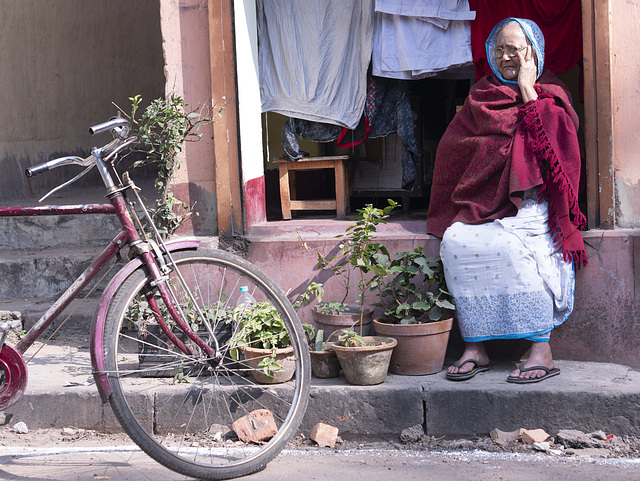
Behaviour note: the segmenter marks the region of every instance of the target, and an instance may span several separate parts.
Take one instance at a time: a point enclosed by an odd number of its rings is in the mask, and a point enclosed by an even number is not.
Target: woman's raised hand
[[[517,55],[520,66],[518,74],[518,83],[524,103],[538,98],[537,92],[535,90],[534,85],[537,78],[537,67],[534,58],[533,46],[529,45],[524,49],[517,52]]]

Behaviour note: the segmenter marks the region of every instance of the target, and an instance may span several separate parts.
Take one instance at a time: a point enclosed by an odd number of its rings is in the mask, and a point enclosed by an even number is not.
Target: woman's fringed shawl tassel
[[[528,134],[530,147],[539,164],[544,182],[539,192],[539,199],[548,199],[549,207],[549,223],[554,242],[557,247],[562,246],[562,250],[565,261],[573,260],[578,269],[588,261],[580,231],[586,229],[586,219],[579,207],[577,191],[579,177],[573,171],[573,179],[569,177],[546,132],[554,132],[553,126],[547,126],[546,130],[539,110],[540,102],[554,102],[553,97],[547,94],[541,94],[538,101],[531,101],[524,105],[520,112],[520,121],[523,128]]]

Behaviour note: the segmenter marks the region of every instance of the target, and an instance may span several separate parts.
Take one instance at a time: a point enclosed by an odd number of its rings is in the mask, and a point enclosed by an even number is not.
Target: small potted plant
[[[177,377],[183,368],[180,362],[182,354],[172,352],[173,346],[159,324],[157,324],[155,315],[146,299],[141,298],[134,301],[129,308],[126,316],[127,324],[126,328],[136,333],[139,339],[138,348],[139,354],[138,359],[141,377]],[[212,323],[215,328],[216,335],[221,339],[228,339],[231,334],[232,310],[226,306],[221,300],[208,306],[199,307],[203,313]],[[180,329],[172,322],[164,304],[160,304],[164,319],[167,319],[167,327],[183,342],[190,348],[194,342]],[[193,314],[187,320],[192,330],[199,333],[201,337],[209,335],[206,329]],[[194,309],[189,309],[188,303],[181,305],[184,312],[194,313]]]
[[[232,315],[235,326],[234,333],[229,342],[229,352],[232,359],[238,361],[242,352],[255,380],[260,383],[282,383],[291,379],[295,371],[295,364],[294,351],[290,344],[289,334],[277,309],[267,302],[258,302],[247,306],[235,308]],[[309,325],[303,325],[306,331],[313,328]]]
[[[309,343],[310,354],[312,374],[318,378],[324,379],[337,377],[340,373],[341,367],[336,354],[328,340],[324,340],[324,331],[321,329],[318,330],[313,328],[307,332]]]
[[[385,274],[385,266],[379,259],[388,259],[388,253],[385,247],[374,239],[377,225],[386,223],[390,211],[399,205],[392,200],[388,200],[388,205],[382,209],[368,205],[357,211],[360,215],[352,219],[353,223],[347,227],[346,232],[335,237],[340,240],[338,255],[327,257],[316,251],[318,267],[323,270],[329,269],[339,279],[343,289],[342,299],[319,303],[311,310],[316,328],[323,330],[326,337],[330,336],[336,330],[348,329],[357,331],[360,336],[372,334],[373,309],[366,305],[366,298],[371,289],[372,280]],[[357,290],[357,304],[349,303],[352,289]]]
[[[341,368],[335,353],[328,342],[328,338],[325,342],[324,329],[318,329],[308,324],[303,324],[308,341],[311,363],[311,367],[313,375],[318,378],[332,378],[338,376]],[[322,299],[324,295],[324,289],[322,283],[310,282],[303,293],[292,303],[294,309],[299,310],[300,308],[309,304],[315,299],[318,303],[322,303]]]
[[[358,385],[374,385],[382,383],[386,378],[393,350],[397,343],[395,339],[389,337],[369,336],[361,336],[351,330],[342,330],[337,341],[331,344],[337,356],[346,379],[349,384]]]
[[[378,276],[372,283],[372,288],[379,291],[379,301],[376,305],[383,308],[383,314],[373,322],[378,335],[391,337],[397,340],[398,344],[394,350],[390,365],[390,372],[397,374],[412,375],[432,374],[440,371],[443,365],[450,331],[452,326],[454,306],[452,296],[447,290],[443,266],[439,257],[430,258],[425,255],[421,246],[412,251],[396,253],[388,262],[386,277]]]

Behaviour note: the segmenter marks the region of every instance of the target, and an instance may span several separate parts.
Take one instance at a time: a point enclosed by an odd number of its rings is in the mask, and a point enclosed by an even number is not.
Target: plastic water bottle
[[[236,306],[247,309],[251,308],[252,305],[256,304],[256,301],[249,291],[247,286],[240,286],[240,295],[237,302]]]

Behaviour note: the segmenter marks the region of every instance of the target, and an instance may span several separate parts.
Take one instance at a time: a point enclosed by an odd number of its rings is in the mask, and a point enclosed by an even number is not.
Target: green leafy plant
[[[153,219],[162,235],[170,235],[193,215],[193,206],[189,206],[177,198],[171,190],[170,185],[171,178],[179,170],[181,161],[180,154],[185,142],[198,141],[201,137],[199,129],[204,125],[212,121],[205,107],[189,111],[184,99],[180,95],[172,94],[166,98],[154,99],[137,118],[143,98],[139,95],[129,98],[132,104],[128,119],[131,125],[131,134],[138,137],[140,143],[134,151],[143,153],[145,158],[134,162],[133,167],[140,167],[150,164],[157,164],[158,170],[155,187],[159,194],[153,213]],[[218,109],[219,116],[222,109]]]
[[[307,326],[308,330],[306,333],[309,347],[310,351],[322,351],[331,350],[330,344],[335,335],[339,334],[339,331],[334,331],[326,340],[324,337],[324,329],[316,329],[312,326],[308,324],[304,324],[303,326]]]
[[[318,267],[323,270],[329,269],[339,278],[343,288],[343,298],[339,301],[320,303],[318,307],[322,313],[335,314],[349,310],[345,304],[349,297],[351,288],[356,288],[358,292],[358,300],[360,316],[360,333],[362,333],[362,323],[367,294],[371,289],[372,282],[386,275],[385,261],[389,259],[389,254],[385,246],[375,240],[375,234],[379,225],[385,223],[391,211],[399,205],[389,198],[387,206],[382,209],[369,205],[357,210],[359,215],[350,220],[354,222],[346,228],[345,233],[336,236],[340,241],[338,255],[327,257],[316,251]],[[356,279],[351,278],[355,273]]]
[[[443,266],[439,257],[429,258],[424,255],[422,246],[411,251],[396,253],[388,263],[386,270],[386,276],[377,276],[371,284],[371,289],[378,289],[380,302],[373,305],[384,307],[384,312],[380,318],[384,322],[400,324],[413,324],[440,320],[446,311],[451,311],[455,309],[452,296],[447,290]]]
[[[239,351],[246,347],[271,350],[271,355],[263,359],[258,366],[267,377],[273,378],[275,373],[285,368],[276,362],[276,350],[290,346],[289,333],[281,316],[277,309],[267,302],[259,302],[247,307],[238,307],[233,310],[232,317],[236,327],[235,332],[229,342],[229,353],[232,359],[239,360],[240,356]],[[312,326],[304,323],[305,334],[313,330]]]
[[[365,339],[354,331],[345,329],[340,332],[338,339],[338,344],[345,347],[354,347],[367,345]]]
[[[146,298],[142,297],[138,297],[132,301],[128,308],[125,320],[127,329],[134,331],[138,331],[143,337],[148,325],[157,323],[155,314]],[[200,309],[206,321],[214,328],[217,326],[230,325],[233,320],[232,314],[234,309],[229,308],[225,300],[221,299],[211,304],[205,305],[200,305]],[[198,311],[194,308],[191,299],[180,303],[180,307],[182,311],[186,316],[186,320],[193,331],[196,332],[202,327],[203,321],[198,315]],[[163,319],[171,330],[175,327],[173,319],[165,305],[162,301],[160,293],[156,292],[154,296]]]
[[[311,282],[306,288],[304,292],[300,295],[292,305],[297,310],[311,303],[313,299],[316,299],[320,304],[324,295],[324,288],[322,283]]]
[[[173,379],[173,383],[190,383],[193,381],[191,377],[184,373],[184,369],[181,365],[177,372],[174,376]]]

